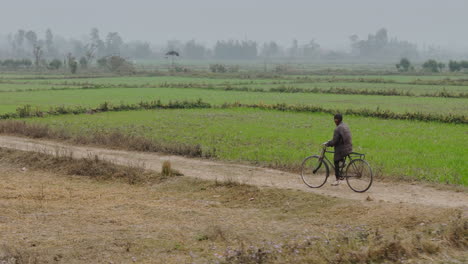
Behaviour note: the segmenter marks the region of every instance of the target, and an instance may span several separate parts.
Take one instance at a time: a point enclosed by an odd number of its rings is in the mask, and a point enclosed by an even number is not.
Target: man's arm
[[[325,146],[332,147],[336,146],[336,143],[337,145],[340,139],[340,135],[339,130],[337,127],[334,131],[333,139],[327,142]]]

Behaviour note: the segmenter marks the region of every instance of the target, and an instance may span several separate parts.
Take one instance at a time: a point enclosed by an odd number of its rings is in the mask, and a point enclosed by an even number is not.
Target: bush
[[[29,59],[22,59],[16,60],[12,59],[8,59],[3,61],[0,61],[0,65],[8,69],[27,68],[32,66],[32,61]]]
[[[81,57],[79,61],[80,66],[82,69],[86,69],[88,66],[88,61],[86,57]]]
[[[414,69],[410,61],[406,58],[402,58],[399,64],[396,64],[396,68],[401,72],[407,72]]]
[[[439,72],[443,70],[444,67],[445,69],[445,64],[444,64],[440,62],[436,62],[438,61],[432,59],[427,61],[422,65],[423,69],[423,70],[436,73],[437,72]]]
[[[280,74],[289,72],[289,70],[290,70],[288,65],[277,65],[275,68],[274,72],[275,70],[275,72]]]
[[[448,65],[450,71],[452,72],[456,72],[460,71],[464,69],[468,69],[468,61],[462,61],[456,62],[458,61],[453,61],[451,60]]]
[[[135,71],[133,64],[129,62],[125,59],[119,56],[112,56],[108,57],[104,57],[97,60],[98,66],[102,68],[105,68],[114,73],[123,74],[133,74]]]
[[[183,73],[181,72],[185,73],[189,72],[189,69],[185,67],[181,66],[175,66],[174,69],[175,72]]]
[[[57,70],[62,67],[62,61],[57,59],[52,60],[49,64],[49,69]]]
[[[227,67],[225,65],[221,64],[210,64],[210,68],[211,72],[216,73],[223,73],[227,72]]]

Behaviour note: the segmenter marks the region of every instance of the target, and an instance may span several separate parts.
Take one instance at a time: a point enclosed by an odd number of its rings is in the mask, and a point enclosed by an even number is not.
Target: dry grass
[[[37,255],[30,251],[21,251],[17,249],[13,249],[7,246],[4,245],[0,247],[0,263],[3,264],[35,264],[40,263],[38,259]]]
[[[183,174],[176,170],[172,168],[170,161],[164,161],[162,165],[161,171],[161,175],[165,177],[179,176],[183,176]]]
[[[448,263],[462,263],[467,261],[467,220],[460,210],[434,208],[377,202],[358,202],[326,197],[298,191],[256,187],[244,184],[202,181],[183,177],[175,177],[157,184],[130,185],[125,181],[95,181],[98,177],[65,176],[67,169],[54,169],[67,163],[39,163],[48,165],[37,170],[30,166],[25,171],[21,169],[27,162],[36,162],[41,157],[30,158],[28,153],[3,151],[0,155],[0,262],[23,263],[210,263]]]
[[[99,180],[120,180],[132,184],[147,182],[159,182],[170,177],[182,174],[170,169],[170,174],[166,175],[144,170],[139,164],[131,164],[127,166],[118,165],[105,161],[101,160],[96,156],[92,156],[82,159],[72,159],[73,153],[65,153],[65,155],[58,150],[54,155],[32,152],[25,152],[0,148],[0,161],[16,164],[24,169],[40,169],[68,175],[85,176]]]
[[[156,142],[150,139],[138,136],[122,133],[116,130],[106,133],[98,132],[87,135],[73,135],[64,130],[60,130],[52,129],[46,125],[27,123],[23,121],[8,120],[0,121],[0,134],[5,134],[20,135],[33,138],[42,138],[60,140],[66,140],[76,144],[89,145],[96,145],[122,149],[135,151],[152,152],[156,152],[193,157],[202,157],[209,158],[215,156],[215,150],[210,150],[203,151],[201,145],[192,145],[177,143]]]

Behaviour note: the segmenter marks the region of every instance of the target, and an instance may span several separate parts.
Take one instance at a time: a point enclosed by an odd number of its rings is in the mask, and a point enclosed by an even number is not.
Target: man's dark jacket
[[[334,159],[335,161],[344,159],[344,158],[352,152],[352,139],[351,132],[349,128],[345,123],[341,122],[335,129],[334,132],[333,139],[327,142],[327,146],[329,146],[334,147],[335,151],[334,155]]]

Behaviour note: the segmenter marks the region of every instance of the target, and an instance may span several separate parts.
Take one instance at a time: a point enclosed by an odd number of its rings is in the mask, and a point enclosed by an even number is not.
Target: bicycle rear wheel
[[[319,156],[314,155],[308,157],[302,162],[301,177],[304,183],[308,186],[312,188],[319,188],[325,184],[329,175],[329,168],[326,162],[320,160]]]
[[[348,185],[353,191],[361,193],[367,191],[370,187],[373,181],[373,173],[371,168],[369,164],[364,160],[360,159],[356,159],[351,161],[346,170],[346,180]]]

